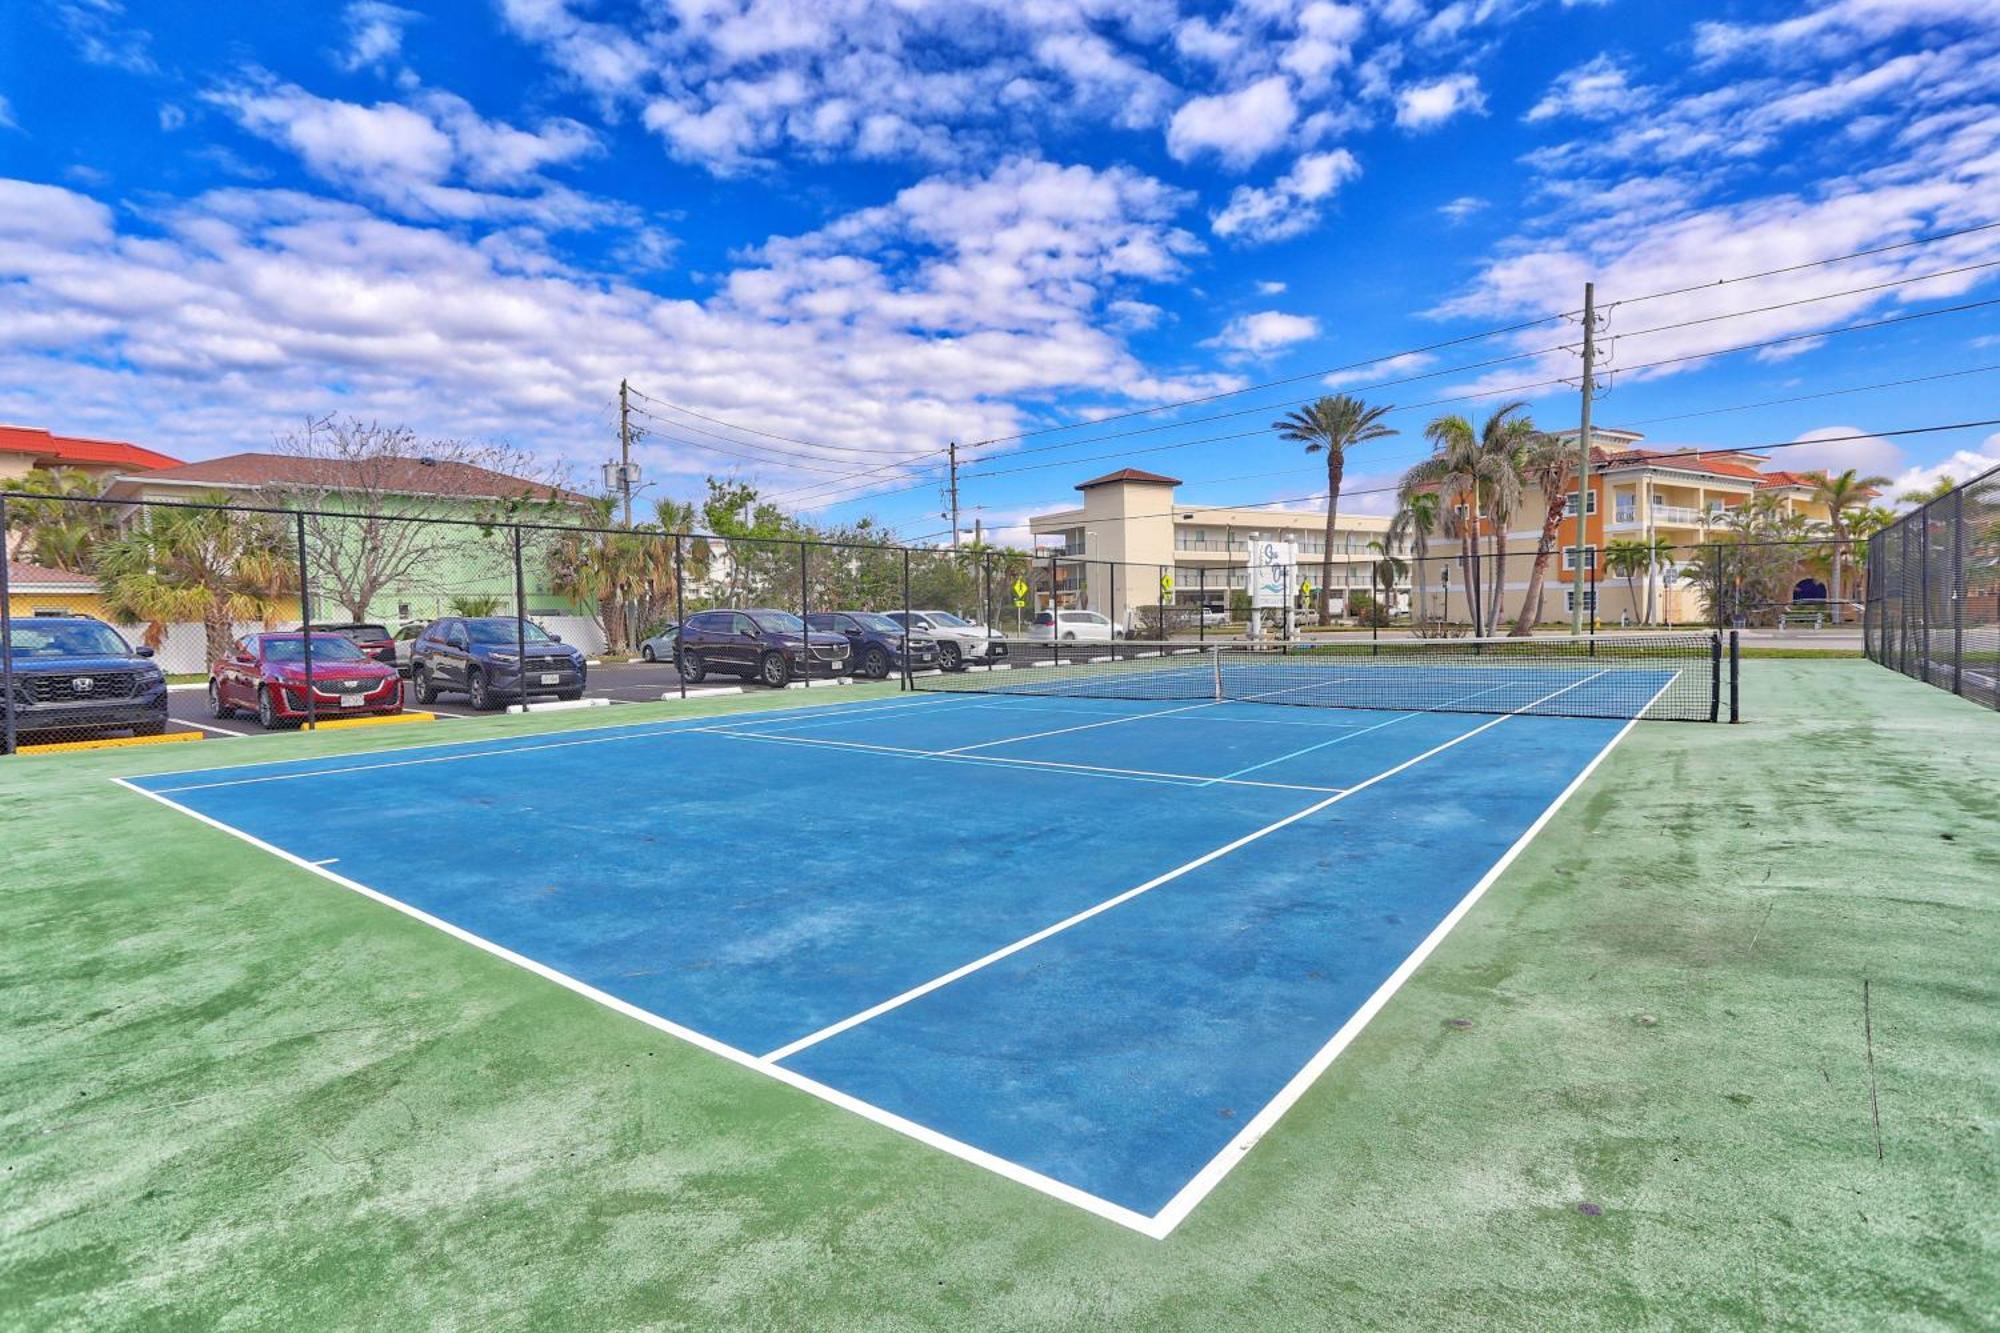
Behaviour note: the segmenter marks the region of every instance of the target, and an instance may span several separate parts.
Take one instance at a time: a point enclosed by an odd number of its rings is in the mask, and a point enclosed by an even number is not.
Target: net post
[[[0,493],[0,755],[13,754],[16,748],[16,704],[13,686],[11,620],[11,593],[6,540],[8,532],[5,495]]]
[[[685,677],[681,673],[679,648],[686,618],[684,605],[685,571],[683,552],[683,536],[677,532],[674,536],[675,602],[676,623],[674,664],[678,681],[679,696],[684,701],[688,695]]]
[[[1722,673],[1723,639],[1721,631],[1710,634],[1709,644],[1710,654],[1708,722],[1720,721]]]
[[[526,606],[522,532],[519,524],[512,526],[512,550],[516,605],[516,651],[517,687],[522,712],[525,717],[529,712],[528,667],[525,651]],[[629,645],[629,626],[626,639]],[[621,621],[625,614],[621,608]]]
[[[1732,629],[1729,636],[1729,694],[1730,698],[1729,719],[1732,724],[1740,722],[1740,632]]]
[[[1224,701],[1223,683],[1221,669],[1221,650],[1219,646],[1208,650],[1211,658],[1213,677],[1213,697],[1216,702]]]
[[[304,687],[307,715],[307,730],[316,730],[317,726],[315,691],[313,677],[311,610],[307,557],[306,514],[301,510],[295,514],[295,524],[299,579],[299,594],[303,645]]]

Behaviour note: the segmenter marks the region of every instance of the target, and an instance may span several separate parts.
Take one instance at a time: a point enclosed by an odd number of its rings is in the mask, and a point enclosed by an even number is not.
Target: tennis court
[[[1079,654],[1068,665],[1020,654],[1011,670],[933,679],[924,692],[844,704],[123,779],[124,784],[704,1048],[1152,1237],[1168,1234],[1276,1122],[1632,725],[1674,699],[1713,715],[1718,645],[1701,635],[1669,652],[1655,635],[1646,655],[1602,645],[1354,661],[1218,649]]]

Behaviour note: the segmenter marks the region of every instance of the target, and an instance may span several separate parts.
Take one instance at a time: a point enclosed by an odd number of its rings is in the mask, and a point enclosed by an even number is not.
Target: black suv
[[[520,701],[524,682],[527,695],[553,695],[566,701],[581,698],[586,682],[585,655],[529,620],[523,626],[510,616],[446,617],[432,622],[414,639],[411,650],[410,688],[418,703],[431,704],[441,691],[465,692],[474,709],[484,710]],[[525,646],[526,660],[521,662],[521,647]]]
[[[12,620],[10,660],[17,734],[128,729],[135,735],[149,736],[162,734],[168,719],[166,682],[148,647],[132,648],[113,627],[95,618],[78,614],[41,612]]]
[[[680,632],[675,661],[684,680],[697,684],[711,671],[728,672],[782,689],[797,674],[828,678],[851,673],[851,652],[845,635],[808,629],[795,613],[770,609],[704,611],[688,617]]]
[[[841,634],[850,642],[856,675],[879,680],[902,667],[904,629],[899,623],[882,614],[866,612],[813,613],[806,619],[812,629]],[[912,634],[908,641],[911,670],[927,670],[938,666],[939,646],[931,636]]]

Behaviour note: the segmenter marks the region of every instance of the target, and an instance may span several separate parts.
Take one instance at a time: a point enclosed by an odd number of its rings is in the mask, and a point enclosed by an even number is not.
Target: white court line
[[[798,736],[788,733],[737,732],[725,727],[704,728],[711,734],[760,743],[801,745],[951,763],[1001,765],[1171,785],[1196,787],[1216,784],[1332,794],[1343,789],[1323,786],[1255,781],[1228,781],[1201,775],[1133,769],[1014,757],[927,750],[848,740]]]
[[[977,743],[934,752],[941,755],[961,754],[989,747],[1018,743],[1024,741],[1177,714],[1215,706],[1216,701],[1211,700],[1158,711],[1123,715],[1108,720],[1075,725]]]
[[[1295,731],[1301,729],[1352,730],[1363,723],[1346,721],[1307,722],[1297,709],[1286,709],[1294,716],[1281,718],[1244,717],[1228,712],[1179,716],[1179,721],[1220,723],[1233,726],[1256,725],[1284,727]],[[1027,701],[1048,696],[1037,695],[1003,695],[983,703],[971,705],[971,708],[1045,712],[1073,716],[1127,717],[1157,714],[1131,714],[1102,709],[1069,708],[1033,703]],[[1388,709],[1361,709],[1349,710],[1327,709],[1328,716],[1338,716],[1342,711],[1361,712],[1397,711]],[[1241,700],[1227,699],[1213,702],[1232,704],[1246,702]]]
[[[1216,782],[1227,782],[1239,779],[1245,774],[1294,758],[1338,744],[1359,736],[1426,714],[1416,713],[1406,713],[1373,725],[1349,731],[1331,738],[1245,767],[1212,780]]]
[[[212,733],[232,738],[243,738],[245,733],[189,719],[171,718],[168,720],[175,724],[195,728],[208,733]]]
[[[1153,1235],[1152,1220],[1137,1212],[956,1139],[662,1017],[388,895],[119,777],[111,781],[224,833],[392,909],[599,1004],[704,1051],[764,1075],[888,1129],[1141,1234]]]
[[[1623,739],[1672,683],[1669,679],[1641,711],[1618,731],[1375,991],[1272,1099],[1151,1219],[1148,1234],[1163,1239],[1179,1225],[1305,1093],[1455,927]]]
[[[651,728],[640,725],[590,729],[613,734],[573,736],[567,740],[508,745],[509,737],[488,737],[423,746],[424,750],[471,746],[487,746],[495,748],[444,755],[432,755],[362,764],[329,766],[284,773],[158,788],[160,794],[256,784],[441,763],[676,735],[714,729],[703,724],[714,722],[714,714],[682,719],[671,719]],[[939,700],[928,699],[911,703],[855,706],[844,711],[843,716],[901,707],[936,707]],[[749,725],[811,714],[818,710],[788,709],[779,713],[744,717],[737,725]],[[279,760],[274,763],[315,762],[310,760]]]
[[[1401,773],[1518,715],[1519,709],[1490,720],[1321,801],[1245,835],[1158,876],[908,990],[767,1053],[765,1059],[777,1062],[939,989],[1155,889]],[[1535,703],[1555,697],[1552,693]]]

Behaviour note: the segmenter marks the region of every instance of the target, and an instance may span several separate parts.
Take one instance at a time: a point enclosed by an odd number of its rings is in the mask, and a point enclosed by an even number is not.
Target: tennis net
[[[1293,706],[1689,721],[1736,720],[1735,638],[1709,632],[1649,632],[1578,637],[1257,642],[1119,641],[1095,643],[1008,640],[1004,651],[957,672],[913,676],[912,688],[928,691],[1166,701],[1223,700]]]

